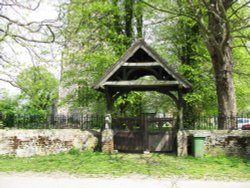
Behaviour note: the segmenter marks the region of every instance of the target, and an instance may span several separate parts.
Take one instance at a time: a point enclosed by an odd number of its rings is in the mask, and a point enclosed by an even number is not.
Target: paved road
[[[64,174],[38,174],[34,173],[14,174],[8,174],[2,173],[0,176],[0,188],[200,188],[198,187],[205,188],[250,188],[250,181],[242,181],[238,182],[228,181],[218,181],[196,180],[181,180],[177,178],[166,179],[164,178],[156,178],[137,176],[138,175],[115,178],[113,177],[101,177],[97,178],[72,176]]]

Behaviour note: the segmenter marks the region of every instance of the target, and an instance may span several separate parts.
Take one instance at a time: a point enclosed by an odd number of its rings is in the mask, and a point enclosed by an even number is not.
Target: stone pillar
[[[106,129],[102,131],[102,136],[101,134],[102,138],[102,152],[108,153],[112,153],[114,150],[114,133],[112,129]]]
[[[187,156],[188,154],[187,148],[188,144],[188,135],[187,131],[181,130],[179,130],[177,134],[177,156],[183,157],[181,156]]]
[[[107,114],[105,118],[105,128],[102,132],[102,139],[101,137],[102,145],[102,151],[106,153],[112,153],[114,150],[114,133],[112,129],[111,128],[112,119],[111,114]]]
[[[111,129],[111,125],[112,121],[111,114],[107,114],[105,117],[105,129]]]

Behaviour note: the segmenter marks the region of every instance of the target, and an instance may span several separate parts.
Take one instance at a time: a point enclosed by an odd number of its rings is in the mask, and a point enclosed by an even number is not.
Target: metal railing
[[[38,115],[16,114],[10,114],[6,115],[0,113],[0,128],[8,128],[31,129],[63,129],[67,128],[76,129],[103,129],[105,122],[105,116],[101,114],[88,114],[78,113],[59,115],[53,115],[48,116]],[[250,122],[250,116],[244,115],[238,115],[237,117],[229,118],[218,118],[218,116],[203,117],[199,117],[194,119],[184,119],[184,129],[195,130],[214,130],[218,129],[219,121],[223,121],[229,126],[225,128],[230,130],[230,125],[234,124],[237,126],[233,129],[240,129],[244,123]],[[122,118],[117,118],[113,117],[112,122],[112,126],[118,127],[126,129],[126,127],[130,129],[139,129],[140,125],[145,123],[145,118],[141,117],[146,117],[147,124],[154,126],[163,127],[178,127],[176,118],[161,117],[157,117],[153,115],[151,116],[145,116],[134,118],[130,117]]]
[[[75,129],[102,129],[104,125],[104,119],[105,121],[104,115],[93,115],[77,113],[78,114],[72,114],[56,115],[52,116],[34,115],[20,114],[16,114],[11,116],[2,114],[1,118],[0,119],[0,125],[4,128],[8,128],[29,129],[64,129],[68,128]]]
[[[227,126],[223,128],[226,129],[241,129],[243,125],[249,123],[250,125],[250,116],[246,115],[237,115],[237,117],[221,117],[214,115],[216,116],[204,117],[199,117],[195,119],[191,120],[184,120],[184,127],[185,129],[194,130],[215,130],[219,129],[219,122],[221,122]]]
[[[218,128],[218,120],[217,116],[213,116],[211,117],[201,117],[190,120],[185,120],[184,118],[184,129],[191,130],[217,130]]]

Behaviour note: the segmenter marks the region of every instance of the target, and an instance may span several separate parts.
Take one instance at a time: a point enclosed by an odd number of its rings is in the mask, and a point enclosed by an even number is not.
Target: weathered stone
[[[114,133],[112,129],[106,129],[102,131],[102,151],[106,153],[113,153],[114,151],[114,142],[113,137],[114,139]]]
[[[98,139],[97,137],[93,137],[93,134],[87,131],[85,131],[85,135],[88,136],[84,138],[87,138],[85,141],[82,146],[83,146],[82,149],[93,150],[95,149],[98,143]]]
[[[82,149],[94,149],[97,144],[97,137],[92,133],[88,131],[83,131],[75,129],[52,129],[50,130],[0,130],[0,155],[14,155],[22,157],[37,155],[42,155],[53,154],[61,152],[66,152],[73,148]]]
[[[177,136],[177,155],[180,156],[187,156],[188,154],[187,148],[188,142],[188,132],[186,131],[178,131]]]
[[[178,156],[182,156],[186,154],[188,143],[185,141],[187,141],[187,137],[198,133],[199,134],[205,134],[206,136],[205,143],[204,141],[205,147],[205,154],[216,155],[227,155],[250,156],[250,130],[190,130],[188,131],[179,131],[177,135],[177,150]]]

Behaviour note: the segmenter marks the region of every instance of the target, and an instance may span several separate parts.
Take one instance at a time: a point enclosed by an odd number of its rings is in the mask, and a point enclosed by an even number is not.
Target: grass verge
[[[165,177],[177,176],[181,177],[192,178],[223,179],[250,179],[250,160],[237,157],[229,157],[221,156],[217,157],[207,156],[203,158],[185,157],[178,157],[170,155],[153,153],[151,154],[123,154],[119,153],[115,154],[106,154],[98,152],[72,150],[68,153],[62,153],[54,155],[19,158],[11,156],[0,156],[0,171],[5,172],[24,172],[28,171],[41,172],[57,172],[57,171],[82,175],[109,175],[118,176],[130,174],[139,174],[152,176]]]

